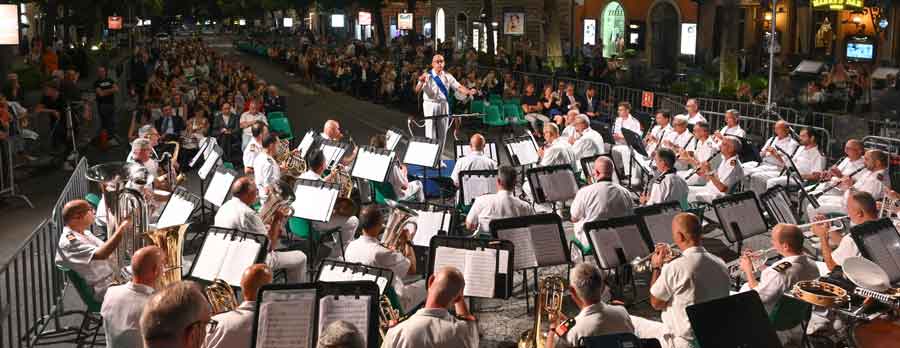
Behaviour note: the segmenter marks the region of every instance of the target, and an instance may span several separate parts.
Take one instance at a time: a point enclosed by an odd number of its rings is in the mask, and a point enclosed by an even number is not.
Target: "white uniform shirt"
[[[699,111],[693,115],[688,115],[688,124],[690,125],[694,125],[699,122],[707,122],[707,121],[704,116],[701,115]]]
[[[571,145],[563,138],[556,138],[552,145],[545,149],[539,165],[541,166],[564,165],[574,166],[576,161],[575,154]]]
[[[576,128],[572,125],[570,125],[565,127],[562,131],[560,135],[560,138],[569,138],[575,135],[577,132]]]
[[[240,117],[239,123],[261,121],[268,124],[267,116],[263,113],[252,113],[248,111],[243,113]],[[252,126],[249,126],[242,129],[243,135],[247,137],[252,137]]]
[[[721,259],[710,253],[704,247],[692,247],[682,252],[682,256],[664,265],[657,280],[650,289],[650,293],[658,299],[670,303],[661,314],[662,322],[668,328],[669,333],[688,341],[693,340],[693,334],[690,322],[685,309],[691,305],[729,296],[730,277],[725,264]]]
[[[225,228],[234,229],[241,231],[263,235],[267,235],[267,230],[259,214],[242,201],[236,197],[233,197],[220,207],[215,216],[214,222],[214,226]]]
[[[843,160],[837,164],[837,168],[843,176],[847,176],[853,174],[857,170],[865,167],[864,158],[862,156],[855,160],[852,160],[848,157]],[[829,180],[828,186],[834,185],[840,182],[841,178],[834,177]],[[826,193],[832,195],[843,194],[843,192],[837,189],[833,189]],[[862,172],[862,171],[853,176],[857,179]]]
[[[798,255],[783,258],[774,264],[762,270],[758,284],[753,290],[757,291],[767,311],[771,312],[775,305],[784,293],[790,291],[796,283],[800,281],[817,279],[820,275],[816,264],[804,255]],[[746,282],[740,291],[743,292],[751,290]],[[781,265],[786,263],[786,267]]]
[[[260,152],[253,161],[254,175],[254,180],[258,190],[260,199],[260,202],[264,202],[268,196],[266,188],[277,183],[280,177],[280,168],[277,162],[266,152]]]
[[[599,336],[603,335],[627,333],[634,333],[634,328],[629,315],[624,307],[599,303],[581,309],[575,318],[575,325],[567,332],[565,336],[555,340],[557,348],[579,347],[579,341],[584,337]]]
[[[300,175],[300,179],[312,180],[319,181],[323,181],[323,178],[318,174],[311,170],[308,170]]]
[[[743,169],[737,155],[727,159],[726,159],[720,163],[716,171],[716,175],[721,183],[728,187],[730,189],[743,178]],[[716,193],[724,195],[727,192],[721,192],[711,181],[706,183],[705,187],[707,192]]]
[[[243,301],[236,309],[213,316],[212,319],[218,322],[216,328],[207,334],[204,348],[246,348],[252,346],[251,337],[256,305],[256,301]]]
[[[378,239],[364,235],[363,235],[349,243],[345,251],[346,261],[353,263],[360,263],[364,265],[388,269],[392,271],[394,276],[392,283],[394,289],[398,296],[402,296],[402,291],[404,284],[402,279],[406,276],[411,265],[410,260],[404,256],[401,252],[391,250],[381,244]]]
[[[861,256],[861,253],[857,245],[853,239],[850,234],[843,236],[837,248],[832,251],[832,258],[838,266],[842,266],[845,260],[851,257]]]
[[[668,139],[675,147],[671,149],[678,150],[686,149],[688,145],[692,142],[693,138],[693,134],[685,129],[682,133],[673,132],[672,138]]]
[[[424,101],[435,103],[447,103],[447,98],[440,89],[432,76],[434,76],[434,70],[429,71],[423,90],[422,88]],[[440,79],[445,87],[448,93],[450,93],[459,88],[460,84],[451,74],[445,71],[443,71],[436,76]]]
[[[451,178],[456,186],[460,186],[459,177],[459,173],[463,171],[478,170],[497,170],[497,164],[494,160],[487,156],[486,157],[482,151],[473,151],[465,156],[458,159],[451,174]]]
[[[572,145],[572,149],[577,163],[580,159],[601,154],[604,152],[604,141],[601,135],[591,128],[588,128],[583,131],[581,135]]]
[[[466,224],[477,224],[480,232],[489,232],[489,224],[491,220],[513,217],[525,216],[533,214],[531,205],[515,196],[507,190],[499,190],[497,193],[484,195],[476,198],[473,203],[466,218]]]
[[[657,140],[647,144],[646,147],[647,152],[650,153],[656,150],[660,143],[673,133],[674,131],[671,124],[667,124],[664,128],[657,124],[651,129],[650,134]]]
[[[575,233],[584,244],[588,241],[583,236],[583,224],[599,219],[605,219],[625,216],[633,214],[634,204],[628,192],[625,188],[610,181],[600,181],[593,184],[583,187],[577,192],[570,209],[572,221],[577,221],[575,224]]]
[[[890,187],[890,178],[885,169],[883,169],[872,171],[865,169],[856,176],[853,188],[858,191],[862,191],[870,193],[875,200],[879,200],[883,198],[885,188]],[[850,191],[849,189],[845,194],[845,198],[850,198],[846,196]]]
[[[475,348],[479,347],[479,335],[476,321],[464,321],[453,316],[445,309],[434,309],[424,308],[419,310],[413,315],[388,331],[381,347],[388,348]]]
[[[820,172],[824,170],[826,163],[826,158],[822,155],[817,146],[809,147],[803,146],[796,150],[796,152],[792,158],[793,163],[796,164],[797,171],[802,175],[807,175],[816,172]]]
[[[743,128],[739,125],[734,126],[736,127],[730,127],[726,125],[720,131],[720,133],[724,136],[730,135],[735,136],[740,138],[744,138],[746,135],[746,131],[742,129]]]
[[[617,117],[614,122],[613,129],[613,134],[622,135],[622,128],[627,129],[632,131],[636,133],[640,136],[642,136],[641,126],[639,121],[634,117],[629,114],[627,118]],[[621,145],[627,144],[625,140],[617,140],[616,143]]]
[[[709,160],[711,156],[719,150],[719,146],[713,141],[712,137],[708,137],[704,140],[694,137],[688,145],[687,148],[688,151],[693,151],[695,158],[699,161],[704,162]]]
[[[86,230],[83,234],[75,232],[67,226],[64,226],[58,245],[55,261],[56,265],[64,267],[76,272],[92,287],[98,300],[102,300],[105,292],[113,276],[114,270],[109,260],[94,260],[94,254],[104,242]]]
[[[649,205],[673,201],[680,202],[687,199],[687,195],[689,190],[686,181],[673,170],[673,171],[660,175],[655,181],[654,179],[647,204]]]
[[[262,147],[259,143],[256,138],[251,138],[249,143],[243,152],[243,162],[244,166],[252,168],[254,164],[254,161],[259,154],[263,152]]]
[[[107,291],[102,303],[101,312],[106,339],[107,347],[116,348],[122,348],[143,347],[143,342],[140,330],[140,319],[144,305],[155,290],[149,286],[129,282],[125,284],[111,287]]]
[[[764,163],[781,167],[780,163],[772,156],[766,151],[767,146],[768,147],[776,146],[789,154],[793,153],[795,149],[799,146],[799,143],[792,138],[792,137],[788,135],[782,138],[774,137],[774,142],[772,138],[768,139],[761,151],[761,156]],[[785,155],[780,152],[775,152],[782,156]]]

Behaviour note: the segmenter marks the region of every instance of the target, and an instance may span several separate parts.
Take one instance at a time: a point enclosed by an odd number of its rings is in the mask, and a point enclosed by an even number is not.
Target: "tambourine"
[[[807,281],[801,281],[795,284],[792,290],[792,294],[799,299],[805,302],[818,306],[828,308],[842,305],[848,302],[850,298],[846,290],[833,284],[817,280],[809,280]]]

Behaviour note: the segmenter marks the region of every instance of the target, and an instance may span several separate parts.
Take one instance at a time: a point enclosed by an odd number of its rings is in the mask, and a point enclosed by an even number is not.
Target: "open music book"
[[[314,347],[312,331],[316,320],[315,316],[317,301],[317,291],[314,287],[307,289],[288,289],[270,290],[263,292],[259,304],[255,348],[307,348]]]
[[[496,171],[492,171],[493,175],[465,175],[465,171],[460,173],[460,179],[463,193],[462,202],[465,205],[471,205],[477,197],[487,194],[497,193],[497,176]]]
[[[589,239],[594,248],[594,253],[599,265],[603,268],[612,268],[627,263],[636,258],[645,257],[651,253],[641,234],[640,228],[638,224],[626,224],[622,225],[588,230]],[[630,218],[637,220],[635,216]],[[587,224],[586,229],[591,226]]]
[[[190,195],[187,191],[177,191],[171,195],[162,212],[156,224],[156,228],[159,229],[177,225],[185,224],[190,217],[194,210],[195,206],[194,202],[185,199],[179,192]]]
[[[357,156],[352,168],[351,175],[355,177],[377,182],[384,182],[394,160],[395,153],[391,152],[386,154],[376,151],[366,146],[362,146],[358,152]]]
[[[503,229],[496,232],[499,239],[508,240],[513,243],[515,255],[514,260],[514,270],[518,270],[553,265],[564,264],[568,262],[564,246],[564,242],[560,237],[559,226],[555,224],[542,224],[517,228]]]
[[[518,162],[518,165],[526,165],[538,163],[540,159],[537,150],[535,143],[531,140],[527,138],[519,138],[514,142],[506,143],[507,149],[511,155],[515,156]]]
[[[369,324],[371,296],[333,295],[328,295],[323,297],[319,301],[318,332],[319,337],[321,337],[322,332],[327,326],[333,322],[342,320],[351,323],[357,328],[368,328]],[[362,335],[364,342],[364,347],[368,346],[368,339],[367,335]]]
[[[201,179],[205,180],[210,172],[213,168],[217,162],[221,155],[217,152],[213,151],[209,155],[199,170],[198,169],[198,174]]]
[[[409,143],[404,159],[404,163],[409,164],[432,168],[436,165],[437,159],[439,155],[438,152],[440,147],[437,143],[425,142],[421,142],[414,140]]]
[[[381,295],[385,292],[389,283],[390,279],[386,277],[380,277],[376,274],[366,273],[360,270],[338,265],[322,265],[317,281],[328,282],[366,281],[373,281],[378,285]],[[392,272],[386,271],[388,276],[392,276]]]
[[[674,242],[672,235],[672,221],[676,215],[682,212],[678,203],[663,203],[651,206],[635,208],[635,214],[642,218],[653,243],[673,244]]]
[[[298,179],[295,194],[296,200],[290,205],[294,210],[293,216],[310,220],[325,222],[330,220],[339,191],[334,185],[318,181]]]
[[[490,298],[494,296],[496,283],[495,274],[508,274],[507,268],[509,253],[505,250],[499,250],[499,270],[497,266],[497,249],[477,249],[473,250],[440,246],[436,248],[434,259],[434,271],[446,266],[453,266],[463,273],[466,284],[464,290],[464,296],[469,296]]]
[[[389,128],[386,132],[386,149],[390,151],[395,151],[397,144],[402,140],[403,136],[402,134],[395,131]]]
[[[497,151],[497,144],[494,142],[487,142],[484,146],[483,154],[497,162],[499,162]],[[468,144],[456,144],[456,155],[457,159],[461,158],[466,156],[472,152],[472,147]]]
[[[297,148],[300,152],[301,156],[305,157],[310,148],[315,142],[316,134],[314,130],[308,130],[305,134]]]
[[[541,171],[536,173],[537,178],[539,183],[535,186],[534,182],[531,187],[538,187],[543,190],[544,198],[544,202],[551,202],[566,201],[575,197],[578,190],[578,185],[573,172],[570,170],[556,170],[554,171]]]
[[[451,214],[447,211],[434,211],[436,212],[415,210],[419,214],[416,220],[417,226],[416,232],[412,241],[413,245],[426,247],[430,245],[430,241],[433,236],[438,235],[440,231],[449,232],[451,228]]]
[[[216,279],[222,279],[232,286],[239,287],[243,271],[255,262],[263,245],[253,239],[236,236],[230,233],[216,232],[208,232],[191,272],[191,276],[208,281],[212,281]]]
[[[343,147],[324,144],[321,146],[321,150],[326,160],[326,167],[331,168],[342,159],[346,151]]]
[[[223,204],[230,190],[230,188],[235,179],[236,179],[234,173],[227,171],[222,171],[216,170],[205,193],[204,198],[207,201],[219,207]]]

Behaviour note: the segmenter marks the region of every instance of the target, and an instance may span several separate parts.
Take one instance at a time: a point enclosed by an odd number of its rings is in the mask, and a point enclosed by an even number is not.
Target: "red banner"
[[[642,101],[641,103],[642,107],[651,108],[653,108],[654,104],[654,93],[649,91],[643,91],[642,97]]]

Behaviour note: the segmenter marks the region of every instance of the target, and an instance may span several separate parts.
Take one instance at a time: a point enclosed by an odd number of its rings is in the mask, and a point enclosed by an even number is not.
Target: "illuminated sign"
[[[821,8],[826,7],[832,10],[842,10],[846,8],[862,8],[864,5],[864,0],[811,0],[812,8]]]
[[[17,8],[15,4],[0,5],[0,45],[19,45],[19,25],[17,21],[18,16],[17,12]]]
[[[362,26],[368,25],[372,25],[372,16],[370,12],[359,12],[358,15],[358,24]]]
[[[122,24],[123,24],[121,16],[111,16],[109,17],[108,18],[108,28],[111,30],[118,30],[122,29]]]
[[[413,27],[413,13],[399,13],[398,16],[398,29],[401,30],[411,30]]]
[[[289,17],[285,17],[287,18],[283,18],[283,27],[288,28],[292,27],[293,25],[293,18]]]
[[[344,26],[344,15],[342,14],[332,14],[331,17],[331,26],[334,28],[343,28]]]
[[[681,23],[681,38],[680,53],[683,55],[696,55],[697,29],[697,23]]]

